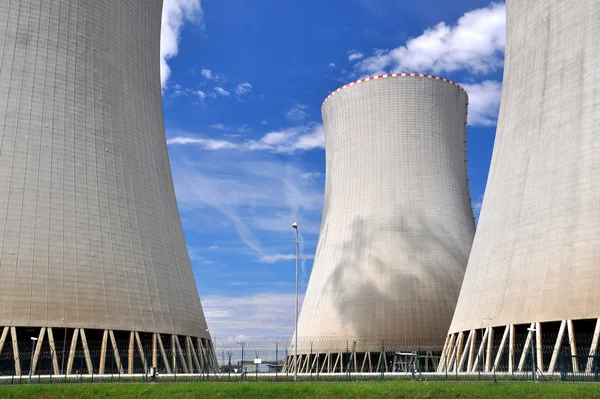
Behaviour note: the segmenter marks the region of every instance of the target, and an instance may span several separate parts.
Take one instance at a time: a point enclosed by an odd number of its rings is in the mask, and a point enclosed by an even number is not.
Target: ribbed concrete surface
[[[327,100],[322,108],[326,146],[326,183],[323,217],[315,260],[299,320],[298,335],[303,344],[299,349],[307,351],[310,341],[319,341],[328,348],[313,346],[314,350],[346,350],[346,340],[358,340],[356,351],[380,351],[382,338],[386,338],[386,348],[396,344],[434,341],[442,346],[458,295],[474,233],[474,226],[465,166],[465,130],[468,98],[465,92],[451,83],[426,77],[398,76],[365,81],[343,89]],[[330,347],[339,338],[339,348]],[[375,347],[364,347],[368,341]]]
[[[501,109],[492,163],[476,237],[450,332],[489,326],[600,317],[600,44],[600,3],[596,0],[507,0],[507,44]]]
[[[158,332],[207,337],[206,325],[185,245],[172,183],[163,124],[159,67],[159,47],[162,0],[0,0],[0,326],[58,326]]]

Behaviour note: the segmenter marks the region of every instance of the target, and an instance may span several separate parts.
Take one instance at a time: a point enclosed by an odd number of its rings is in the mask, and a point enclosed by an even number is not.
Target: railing
[[[580,347],[575,356],[565,347],[556,353],[556,346],[544,343],[556,341],[554,336],[548,335],[534,354],[545,362],[541,368],[536,365],[524,336],[514,336],[514,353],[502,348],[501,336],[494,340],[489,349],[490,361],[481,360],[470,372],[466,371],[469,359],[462,360],[465,366],[447,368],[439,372],[444,347],[426,339],[398,340],[382,338],[361,339],[360,337],[306,338],[299,341],[297,361],[298,381],[380,381],[398,379],[421,381],[535,381],[542,382],[599,381],[600,355],[589,355],[588,348]],[[173,353],[170,347],[164,347],[164,353],[153,357],[152,346],[143,343],[143,352],[123,350],[119,355],[120,366],[112,350],[101,351],[101,342],[89,341],[87,350],[78,344],[73,354],[69,353],[70,342],[57,342],[56,351],[42,346],[38,351],[33,342],[19,342],[19,357],[15,359],[9,342],[0,356],[0,384],[64,383],[150,381],[166,382],[185,381],[274,381],[285,382],[293,380],[295,348],[290,337],[279,338],[275,337],[247,338],[218,339],[214,344],[214,357],[205,356],[203,362],[194,351],[188,352],[184,345]],[[168,370],[161,357],[168,359],[176,366]],[[129,348],[130,341],[117,342],[117,348]],[[513,361],[514,366],[509,368],[509,356],[521,358]],[[556,357],[553,370],[549,372],[549,364]],[[216,358],[218,364],[207,364]],[[589,340],[586,335],[579,342]]]

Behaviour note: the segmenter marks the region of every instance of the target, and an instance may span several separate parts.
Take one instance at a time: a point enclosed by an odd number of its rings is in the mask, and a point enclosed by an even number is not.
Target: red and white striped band
[[[461,86],[454,82],[450,80],[440,77],[432,75],[427,74],[409,73],[401,73],[397,74],[388,74],[369,77],[358,80],[347,84],[341,87],[334,91],[326,97],[322,104],[322,106],[326,103],[328,99],[342,90],[349,87],[363,82],[380,79],[392,77],[420,77],[443,81],[451,84],[466,92]]]

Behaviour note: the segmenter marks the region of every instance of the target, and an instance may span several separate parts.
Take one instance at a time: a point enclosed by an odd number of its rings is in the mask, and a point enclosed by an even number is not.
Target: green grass
[[[296,399],[371,398],[416,398],[420,399],[437,398],[445,399],[468,398],[600,398],[600,385],[595,384],[531,383],[464,383],[442,382],[383,382],[353,383],[231,383],[220,382],[213,383],[203,382],[199,383],[166,383],[152,384],[148,383],[112,384],[29,385],[0,387],[0,398],[20,399],[25,398],[56,399],[61,398],[154,398],[158,399],[177,398],[263,398],[267,399],[292,398]]]

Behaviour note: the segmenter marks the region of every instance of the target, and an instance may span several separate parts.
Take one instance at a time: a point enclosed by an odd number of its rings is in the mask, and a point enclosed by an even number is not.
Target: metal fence
[[[526,335],[519,335],[514,338],[513,356],[520,357],[519,367],[508,368],[510,351],[502,350],[500,339],[493,340],[487,357],[469,371],[457,366],[439,371],[444,346],[421,339],[397,341],[392,339],[328,338],[301,339],[298,345],[298,355],[294,364],[295,349],[290,337],[234,338],[222,339],[213,343],[218,364],[200,363],[185,347],[175,353],[165,347],[166,357],[175,360],[169,371],[159,357],[153,357],[150,352],[142,356],[137,352],[130,352],[121,357],[124,364],[119,365],[111,351],[102,355],[99,350],[88,350],[89,358],[80,346],[71,359],[70,373],[66,373],[68,360],[61,351],[42,350],[36,354],[34,342],[20,342],[19,358],[15,359],[9,350],[0,355],[0,384],[103,382],[152,381],[164,382],[183,381],[293,381],[296,371],[298,381],[382,381],[397,379],[407,379],[421,381],[599,381],[600,355],[587,353],[588,349],[582,345],[574,356],[566,346],[557,347],[546,342],[556,342],[556,336],[546,335],[538,347],[528,346]],[[553,371],[548,373],[548,362],[555,361]],[[99,348],[99,343],[90,341],[89,348]],[[591,341],[591,337],[578,337],[579,342]],[[121,342],[118,347],[127,347],[129,342]],[[53,362],[58,362],[58,368],[54,367]],[[69,347],[69,341],[62,346]]]

